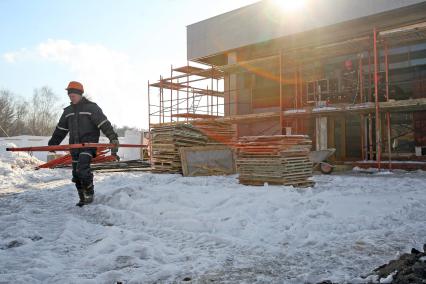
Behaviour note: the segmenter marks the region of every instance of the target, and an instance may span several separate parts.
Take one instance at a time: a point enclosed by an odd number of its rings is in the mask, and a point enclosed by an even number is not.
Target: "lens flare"
[[[304,8],[306,4],[306,1],[304,0],[273,0],[273,4],[283,11],[286,12],[291,12],[300,10]]]

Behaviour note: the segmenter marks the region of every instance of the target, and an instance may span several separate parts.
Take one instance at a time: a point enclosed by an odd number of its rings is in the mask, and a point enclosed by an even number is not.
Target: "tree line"
[[[59,98],[48,85],[34,90],[31,98],[27,100],[20,98],[10,91],[5,89],[0,89],[0,137],[24,135],[41,136],[51,136],[58,122],[59,117],[62,113],[63,105],[58,104]],[[124,136],[126,130],[139,130],[136,128],[126,126],[120,127],[112,125],[119,136]]]
[[[52,134],[62,109],[62,108],[58,103],[58,98],[56,94],[54,94],[51,88],[45,86],[34,90],[31,98],[26,100],[17,96],[11,91],[4,89],[0,89],[0,137],[23,135],[48,136]]]

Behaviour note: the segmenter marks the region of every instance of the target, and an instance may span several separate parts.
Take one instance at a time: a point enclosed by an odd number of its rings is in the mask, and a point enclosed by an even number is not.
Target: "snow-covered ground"
[[[114,283],[118,281],[125,283],[210,283],[212,279],[218,283],[314,283],[327,279],[340,283],[364,283],[360,276],[368,274],[372,269],[395,258],[398,252],[408,252],[413,246],[419,249],[426,241],[426,172],[408,172],[365,174],[357,172],[329,176],[315,175],[316,187],[303,189],[281,186],[248,187],[238,184],[237,176],[217,177],[186,177],[145,173],[97,173],[95,180],[95,204],[81,208],[75,207],[77,195],[70,181],[70,170],[31,170],[38,161],[25,154],[3,152],[5,145],[0,145],[0,283]]]

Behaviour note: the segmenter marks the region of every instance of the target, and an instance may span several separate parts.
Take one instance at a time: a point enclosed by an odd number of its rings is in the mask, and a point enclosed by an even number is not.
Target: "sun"
[[[306,0],[273,0],[272,2],[283,11],[285,12],[289,12],[296,11],[300,10],[304,8],[306,4]]]

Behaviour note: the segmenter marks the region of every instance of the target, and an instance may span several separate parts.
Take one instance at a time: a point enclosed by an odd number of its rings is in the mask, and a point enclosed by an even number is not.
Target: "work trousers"
[[[92,160],[95,156],[97,150],[91,149],[75,149],[77,150],[72,150],[71,154],[72,158],[72,181],[76,184],[76,188],[79,189],[84,188],[88,188],[92,187],[93,183],[93,174],[90,165]]]

